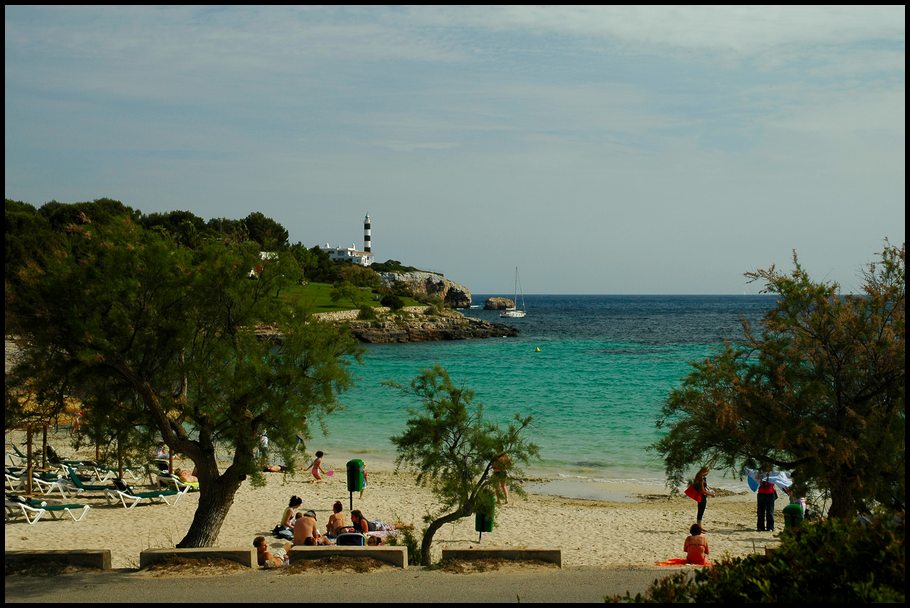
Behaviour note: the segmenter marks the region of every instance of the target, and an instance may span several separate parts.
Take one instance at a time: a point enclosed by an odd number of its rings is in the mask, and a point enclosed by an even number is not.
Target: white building
[[[354,244],[347,248],[333,247],[328,243],[321,245],[320,249],[328,253],[330,258],[334,261],[345,261],[364,266],[368,266],[372,265],[374,258],[370,252],[357,250]]]
[[[368,214],[364,217],[364,243],[363,250],[357,250],[354,244],[347,248],[337,247],[332,247],[328,242],[323,246],[319,246],[320,249],[328,253],[330,258],[334,261],[344,261],[364,266],[370,266],[374,262],[374,258],[372,254],[371,231],[371,220]]]

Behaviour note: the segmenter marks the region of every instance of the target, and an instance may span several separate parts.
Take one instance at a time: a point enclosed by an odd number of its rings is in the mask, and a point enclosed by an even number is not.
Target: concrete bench
[[[453,560],[500,559],[519,561],[526,560],[542,561],[555,564],[561,568],[561,549],[497,548],[474,548],[470,549],[442,549],[442,561]]]
[[[402,546],[296,546],[290,550],[290,560],[292,564],[302,559],[319,559],[333,557],[373,558],[401,568],[408,568],[407,548]]]
[[[46,550],[42,551],[5,551],[5,563],[9,566],[24,566],[30,564],[40,565],[52,562],[78,567],[105,570],[111,570],[111,550]]]
[[[205,547],[201,548],[160,548],[143,550],[140,554],[140,568],[144,568],[150,565],[176,557],[193,559],[212,558],[235,561],[246,567],[254,568],[258,567],[256,549],[252,547],[248,548],[228,548]]]

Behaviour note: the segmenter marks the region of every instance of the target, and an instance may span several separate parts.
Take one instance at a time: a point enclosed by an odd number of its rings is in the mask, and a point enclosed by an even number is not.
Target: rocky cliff
[[[390,287],[397,283],[402,283],[415,295],[422,295],[440,298],[446,305],[452,308],[469,308],[472,301],[471,292],[465,286],[446,279],[442,274],[415,271],[402,273],[394,272],[385,272],[379,273],[385,286]]]
[[[356,319],[357,311],[345,311],[337,313],[323,313],[316,316],[322,319],[349,326],[352,335],[361,342],[386,344],[395,343],[469,339],[496,337],[513,337],[518,335],[518,330],[513,327],[468,317],[457,311],[445,310],[436,314],[426,314],[427,307],[407,307],[399,312],[391,312],[383,308],[375,309],[379,318],[369,321]]]
[[[484,304],[484,309],[489,310],[505,310],[515,308],[515,302],[511,299],[503,297],[489,297]]]

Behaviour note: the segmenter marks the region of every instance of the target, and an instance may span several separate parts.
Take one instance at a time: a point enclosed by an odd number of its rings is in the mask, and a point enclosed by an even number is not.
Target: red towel
[[[656,565],[661,566],[673,566],[688,565],[709,566],[712,564],[708,561],[702,564],[693,564],[687,561],[687,558],[672,558],[662,562],[657,562]]]

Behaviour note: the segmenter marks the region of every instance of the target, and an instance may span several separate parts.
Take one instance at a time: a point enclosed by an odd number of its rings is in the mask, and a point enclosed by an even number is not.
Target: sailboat
[[[526,313],[524,300],[520,285],[518,268],[516,265],[515,274],[515,285],[513,301],[515,305],[502,311],[499,317],[516,318],[525,317]],[[518,307],[519,295],[521,296],[521,308]]]

